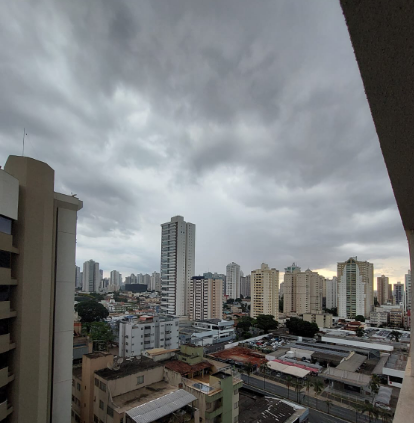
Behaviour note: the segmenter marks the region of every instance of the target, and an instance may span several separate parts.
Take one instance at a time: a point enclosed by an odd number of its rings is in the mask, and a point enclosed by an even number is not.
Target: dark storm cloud
[[[357,253],[399,276],[408,264],[405,239],[339,3],[331,1],[211,1],[177,0],[168,2],[95,0],[63,2],[19,0],[5,5],[0,20],[0,38],[5,41],[0,53],[0,161],[4,163],[8,154],[20,154],[23,127],[27,128],[26,154],[49,163],[56,171],[56,187],[65,193],[74,192],[85,202],[78,224],[78,262],[94,257],[106,269],[149,272],[159,267],[159,224],[178,214],[197,224],[197,271],[223,271],[227,262],[237,261],[247,273],[264,261],[282,270],[292,259],[303,263],[303,267],[335,269],[335,263]]]

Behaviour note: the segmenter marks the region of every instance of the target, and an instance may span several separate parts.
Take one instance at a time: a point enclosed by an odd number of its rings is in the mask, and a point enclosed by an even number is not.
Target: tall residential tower
[[[277,320],[279,316],[279,271],[274,268],[269,268],[268,264],[262,263],[261,268],[252,271],[250,280],[251,282],[251,308],[250,315],[254,318],[261,314],[272,315]]]
[[[356,257],[352,257],[346,261],[337,264],[337,272],[338,312],[338,316],[342,318],[354,318],[358,315],[368,317],[374,305],[373,296],[373,289],[374,271],[373,264],[366,261],[358,261]]]
[[[232,262],[226,266],[226,293],[231,299],[235,299],[240,298],[240,266],[236,263]]]
[[[1,358],[0,381],[0,421],[44,423],[67,423],[71,418],[72,359],[74,278],[76,239],[77,213],[82,207],[82,202],[75,197],[54,192],[54,170],[45,163],[27,157],[9,156],[4,169],[0,171],[0,290],[2,294],[0,300],[0,352]]]
[[[163,313],[172,315],[185,316],[189,314],[189,302],[190,298],[189,291],[191,278],[195,272],[195,237],[196,227],[194,224],[185,222],[183,216],[176,216],[171,218],[170,222],[162,224],[161,245],[161,309]]]

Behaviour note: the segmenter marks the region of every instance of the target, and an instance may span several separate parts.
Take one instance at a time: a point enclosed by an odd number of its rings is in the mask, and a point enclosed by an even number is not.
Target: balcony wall
[[[8,367],[4,367],[3,369],[0,369],[0,387],[2,387],[8,384],[9,378],[8,371]]]
[[[6,352],[10,350],[14,345],[15,344],[11,345],[10,342],[10,334],[6,334],[4,335],[0,335],[0,353]]]
[[[14,317],[16,316],[16,311],[11,310],[10,301],[0,301],[0,319],[4,319]]]
[[[7,417],[13,410],[13,408],[9,405],[7,400],[2,403],[0,403],[0,421],[1,421],[7,418]]]

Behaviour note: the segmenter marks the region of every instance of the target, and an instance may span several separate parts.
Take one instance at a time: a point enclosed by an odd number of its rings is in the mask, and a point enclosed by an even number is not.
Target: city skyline
[[[317,0],[296,6],[295,2],[281,1],[258,5],[231,1],[221,4],[199,4],[175,1],[173,10],[148,0],[141,3],[110,2],[102,13],[98,2],[87,7],[81,2],[49,5],[40,1],[35,8],[29,1],[6,5],[0,18],[2,35],[9,41],[0,54],[4,68],[2,92],[7,111],[0,118],[0,164],[11,154],[22,154],[22,135],[25,127],[25,155],[46,162],[56,170],[56,189],[89,200],[78,219],[77,265],[92,258],[124,274],[139,271],[148,274],[159,267],[159,223],[178,213],[199,224],[196,275],[209,270],[224,272],[225,265],[233,260],[249,271],[264,262],[282,269],[295,260],[327,277],[334,276],[337,261],[355,255],[375,264],[375,276],[388,275],[392,284],[403,278],[409,266],[405,237],[339,2]],[[103,35],[99,29],[112,28]]]

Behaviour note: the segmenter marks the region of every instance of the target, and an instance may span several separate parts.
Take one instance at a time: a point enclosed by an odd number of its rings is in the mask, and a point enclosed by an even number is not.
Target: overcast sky
[[[199,0],[137,1],[108,0],[34,1],[17,0],[4,3],[0,17],[0,93],[0,164],[4,164],[9,154],[22,154],[23,127],[27,131],[25,155],[47,162],[56,171],[56,190],[67,194],[76,193],[85,205],[79,213],[77,263],[93,258],[106,272],[116,269],[126,274],[160,270],[160,224],[179,214],[196,225],[196,272],[215,271],[224,273],[226,264],[235,260],[246,274],[264,262],[282,271],[295,260],[303,269],[310,268],[328,276],[336,274],[336,263],[354,256],[374,263],[375,275],[387,274],[393,282],[403,279],[409,265],[407,244],[339,2],[334,0],[204,1]]]

